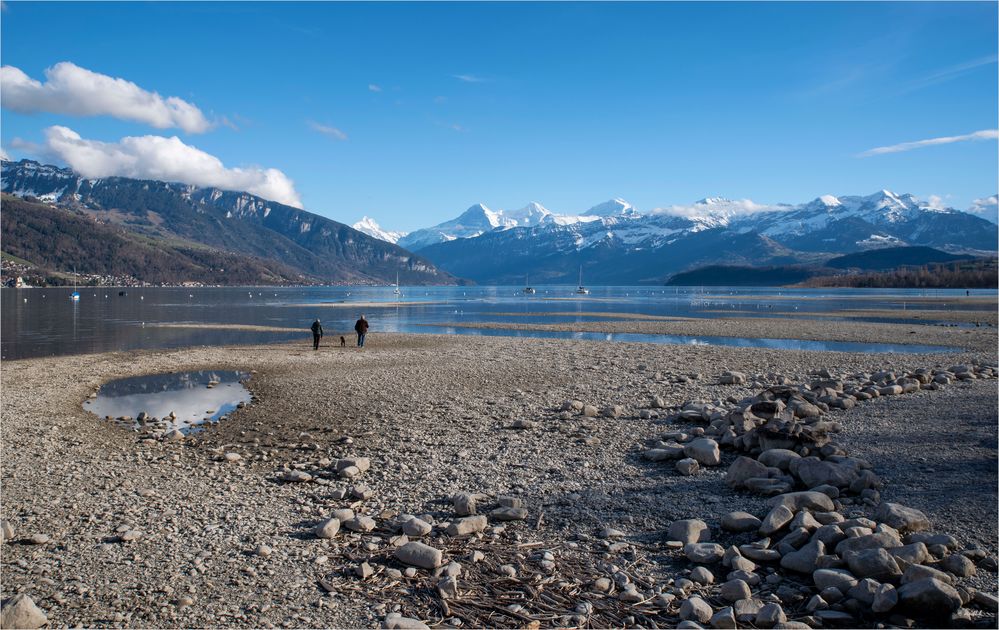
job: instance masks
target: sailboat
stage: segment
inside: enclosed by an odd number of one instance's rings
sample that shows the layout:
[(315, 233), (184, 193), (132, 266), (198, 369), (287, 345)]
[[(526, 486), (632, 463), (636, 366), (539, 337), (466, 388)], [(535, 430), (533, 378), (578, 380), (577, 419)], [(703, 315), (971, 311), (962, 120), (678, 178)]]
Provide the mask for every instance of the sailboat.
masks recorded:
[(395, 286), (393, 293), (396, 295), (401, 295), (400, 287), (399, 282), (399, 275), (397, 271), (397, 276)]
[(529, 273), (525, 278), (525, 288), (521, 291), (525, 294), (535, 294), (536, 290), (530, 286), (529, 277)]
[(590, 293), (589, 289), (582, 285), (582, 268), (580, 265), (579, 272), (579, 285), (575, 293), (583, 295)]
[(80, 295), (78, 291), (77, 282), (77, 273), (74, 267), (74, 290), (70, 297), (71, 301), (80, 301)]

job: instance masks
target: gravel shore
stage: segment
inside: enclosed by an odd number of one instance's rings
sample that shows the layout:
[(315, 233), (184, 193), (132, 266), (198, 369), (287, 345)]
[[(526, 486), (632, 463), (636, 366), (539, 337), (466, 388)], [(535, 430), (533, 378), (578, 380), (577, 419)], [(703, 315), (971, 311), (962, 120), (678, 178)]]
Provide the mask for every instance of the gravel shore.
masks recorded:
[[(767, 497), (734, 490), (724, 480), (737, 454), (723, 449), (721, 463), (690, 477), (641, 455), (664, 431), (703, 432), (704, 424), (674, 417), (687, 401), (721, 401), (756, 395), (764, 382), (807, 383), (818, 369), (838, 373), (914, 370), (977, 362), (995, 364), (996, 331), (798, 321), (794, 337), (940, 344), (967, 348), (954, 354), (882, 355), (552, 340), (372, 334), (364, 349), (289, 344), (116, 353), (3, 362), (2, 370), (2, 517), (14, 530), (2, 547), (3, 599), (23, 592), (47, 615), (49, 626), (180, 627), (370, 627), (402, 623), (391, 612), (432, 625), (489, 620), (489, 626), (563, 625), (582, 613), (592, 625), (676, 625), (679, 613), (666, 605), (658, 617), (614, 593), (615, 606), (586, 614), (583, 600), (567, 600), (574, 579), (584, 586), (625, 573), (647, 593), (668, 593), (692, 566), (664, 534), (677, 519), (703, 519), (715, 532), (723, 516), (735, 510), (767, 515)], [(828, 412), (844, 426), (840, 444), (871, 463), (884, 480), (883, 498), (921, 509), (939, 531), (996, 556), (996, 380), (957, 381), (941, 389), (859, 403), (853, 409)], [(80, 404), (102, 383), (127, 376), (202, 369), (250, 370), (254, 402), (199, 434), (175, 441), (148, 439), (84, 412)], [(402, 515), (416, 515), (434, 529), (422, 541), (444, 551), (444, 564), (460, 562), (458, 569), (409, 570), (395, 558)], [(460, 539), (444, 534), (460, 493), (480, 494), (483, 505), (504, 498), (513, 521), (490, 520), (484, 532)], [(735, 336), (775, 336), (788, 320), (706, 320)], [(362, 520), (330, 538), (318, 538), (314, 530), (340, 508), (373, 518), (371, 532)], [(627, 324), (628, 331), (683, 333), (686, 322), (587, 322), (588, 331)], [(350, 479), (336, 467), (348, 458), (367, 458), (371, 468)], [(594, 416), (560, 410), (566, 399), (612, 411)], [(995, 593), (995, 573), (979, 570), (974, 587)], [(751, 375), (744, 384), (720, 384), (720, 374), (735, 370)], [(440, 596), (449, 571), (455, 574), (456, 599)]]

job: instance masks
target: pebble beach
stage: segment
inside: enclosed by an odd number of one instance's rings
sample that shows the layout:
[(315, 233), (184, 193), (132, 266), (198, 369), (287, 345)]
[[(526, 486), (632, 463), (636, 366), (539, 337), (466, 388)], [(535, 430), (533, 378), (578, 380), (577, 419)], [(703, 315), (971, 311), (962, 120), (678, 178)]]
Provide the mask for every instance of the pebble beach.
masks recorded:
[[(302, 343), (129, 352), (6, 361), (2, 364), (2, 586), (4, 625), (66, 627), (757, 627), (996, 626), (997, 384), (995, 329), (801, 320), (734, 318), (698, 322), (618, 321), (575, 324), (579, 330), (753, 336), (945, 345), (956, 350), (940, 354), (871, 354), (462, 336), (371, 334), (364, 349)], [(198, 433), (181, 436), (149, 427), (132, 429), (85, 412), (80, 405), (110, 379), (202, 369), (246, 370), (252, 403)]]

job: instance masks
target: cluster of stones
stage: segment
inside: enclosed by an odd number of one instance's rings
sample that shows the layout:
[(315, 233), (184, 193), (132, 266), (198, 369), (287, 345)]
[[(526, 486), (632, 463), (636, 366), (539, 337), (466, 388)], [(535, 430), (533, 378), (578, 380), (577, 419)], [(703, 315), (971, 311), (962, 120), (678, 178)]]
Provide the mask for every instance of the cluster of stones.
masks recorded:
[[(744, 452), (730, 464), (725, 481), (735, 489), (771, 496), (767, 514), (729, 513), (719, 524), (732, 543), (725, 547), (711, 540), (709, 525), (696, 519), (673, 522), (666, 537), (695, 565), (687, 579), (678, 580), (674, 589), (679, 615), (689, 628), (702, 623), (721, 629), (749, 623), (759, 627), (809, 627), (876, 622), (904, 625), (927, 619), (957, 624), (970, 620), (969, 604), (995, 612), (999, 603), (994, 595), (962, 586), (960, 580), (974, 575), (980, 567), (995, 573), (997, 561), (978, 548), (959, 549), (958, 541), (950, 535), (930, 533), (930, 521), (919, 510), (880, 500), (881, 481), (866, 461), (850, 456), (830, 438), (842, 428), (824, 415), (831, 409), (849, 409), (859, 401), (941, 387), (953, 381), (996, 377), (996, 366), (960, 365), (945, 369), (925, 369), (899, 375), (886, 371), (838, 378), (824, 370), (807, 386), (776, 385), (748, 398), (685, 405), (673, 419), (708, 423), (688, 433), (675, 431), (660, 436), (642, 455), (651, 461), (676, 460), (681, 474), (689, 474), (678, 464), (686, 458), (707, 466), (720, 465), (719, 446)], [(720, 380), (725, 383), (746, 384), (746, 375), (729, 371)], [(788, 610), (797, 620), (788, 622)]]
[[(420, 570), (428, 571), (442, 600), (458, 598), (463, 567), (459, 561), (446, 561), (444, 548), (452, 547), (455, 539), (499, 534), (507, 522), (526, 520), (529, 514), (520, 498), (512, 496), (491, 497), (487, 494), (459, 493), (450, 498), (454, 517), (446, 522), (437, 522), (432, 514), (365, 514), (359, 504), (373, 496), (373, 491), (365, 485), (357, 484), (332, 491), (332, 498), (356, 500), (351, 508), (335, 509), (324, 519), (315, 524), (311, 532), (317, 540), (334, 540), (346, 534), (364, 536), (368, 541), (366, 545), (369, 551), (380, 548), (380, 543), (372, 542), (375, 537), (392, 548), (391, 559), (385, 558), (381, 564), (372, 557), (353, 568), (353, 576), (365, 580), (378, 573), (390, 579), (415, 578)], [(340, 458), (328, 465), (341, 479), (354, 480), (371, 468), (371, 462), (367, 457)], [(427, 628), (423, 622), (392, 612), (383, 619), (385, 628)], [(292, 467), (280, 472), (279, 479), (291, 483), (316, 482), (322, 478)], [(485, 559), (481, 551), (473, 550), (463, 556), (465, 562), (477, 563)], [(517, 574), (515, 568), (505, 564), (499, 570), (510, 576)], [(256, 548), (257, 555), (270, 555), (270, 548), (263, 546)], [(330, 581), (320, 581), (323, 587), (331, 591), (336, 588)]]

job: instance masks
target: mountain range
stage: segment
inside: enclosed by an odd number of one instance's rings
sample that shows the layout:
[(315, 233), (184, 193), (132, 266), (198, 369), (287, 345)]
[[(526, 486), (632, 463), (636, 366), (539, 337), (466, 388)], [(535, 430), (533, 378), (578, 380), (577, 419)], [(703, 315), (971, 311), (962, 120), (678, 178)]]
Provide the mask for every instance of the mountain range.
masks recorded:
[(803, 204), (759, 205), (747, 200), (705, 198), (689, 206), (661, 208), (643, 214), (621, 198), (604, 202), (578, 215), (555, 215), (536, 202), (514, 212), (494, 211), (478, 203), (452, 220), (414, 232), (398, 240), (400, 245), (416, 251), (449, 272), (484, 284), (517, 284), (528, 274), (538, 283), (573, 282), (580, 266), (590, 284), (628, 284), (663, 281), (677, 272), (715, 264), (762, 266), (820, 263), (838, 255), (884, 247), (931, 246), (950, 252), (983, 255), (997, 251), (997, 225), (970, 213), (920, 200), (912, 195), (883, 190), (867, 196), (822, 196)]
[[(78, 232), (77, 220), (83, 218), (102, 226), (112, 227), (131, 241), (139, 240), (162, 252), (209, 250), (251, 261), (269, 272), (258, 279), (263, 282), (386, 284), (399, 280), (408, 284), (454, 284), (459, 280), (430, 263), (426, 258), (322, 216), (246, 193), (150, 180), (123, 178), (86, 179), (69, 170), (28, 160), (2, 162), (2, 189), (5, 193), (45, 203), (61, 212), (51, 213), (33, 230), (23, 230), (15, 236), (11, 231), (17, 222), (4, 221), (4, 252), (40, 265), (44, 262), (29, 257), (46, 249), (30, 239), (52, 239), (52, 233)], [(87, 269), (100, 263), (85, 257), (78, 261), (80, 273), (103, 273), (101, 269)], [(47, 253), (49, 265), (60, 265), (64, 262), (61, 248)], [(224, 284), (248, 282), (234, 273), (230, 281), (224, 276), (214, 281)], [(173, 282), (193, 279), (181, 273)], [(142, 268), (132, 274), (142, 279)]]

